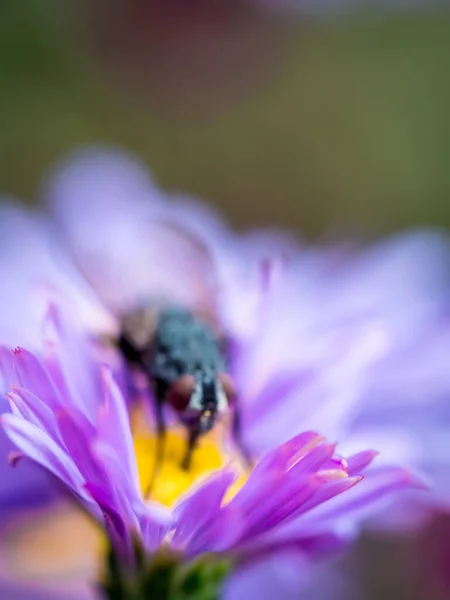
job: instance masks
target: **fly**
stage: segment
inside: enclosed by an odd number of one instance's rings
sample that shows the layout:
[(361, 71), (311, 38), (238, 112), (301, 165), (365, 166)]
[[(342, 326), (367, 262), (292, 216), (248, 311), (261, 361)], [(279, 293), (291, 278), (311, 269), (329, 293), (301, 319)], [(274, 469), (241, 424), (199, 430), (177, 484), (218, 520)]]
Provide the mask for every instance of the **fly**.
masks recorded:
[[(158, 439), (154, 472), (148, 490), (149, 494), (163, 457), (166, 426), (164, 419), (164, 405), (169, 404), (176, 412), (188, 435), (186, 452), (181, 465), (183, 469), (189, 469), (193, 452), (200, 437), (210, 431), (224, 414), (228, 413), (235, 395), (231, 378), (227, 373), (225, 353), (220, 340), (210, 325), (190, 311), (176, 307), (167, 307), (159, 311), (144, 308), (131, 314), (124, 319), (118, 345), (128, 362), (140, 368), (148, 377), (153, 386)], [(233, 422), (234, 434), (247, 464), (251, 462), (240, 442), (240, 423), (238, 413), (235, 406)]]

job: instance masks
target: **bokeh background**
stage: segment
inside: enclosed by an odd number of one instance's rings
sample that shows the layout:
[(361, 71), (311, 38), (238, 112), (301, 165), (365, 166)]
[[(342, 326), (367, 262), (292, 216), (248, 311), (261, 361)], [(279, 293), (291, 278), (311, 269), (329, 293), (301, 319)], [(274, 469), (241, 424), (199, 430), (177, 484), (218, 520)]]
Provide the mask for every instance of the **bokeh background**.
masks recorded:
[[(61, 156), (79, 146), (107, 143), (133, 151), (146, 161), (162, 187), (198, 195), (223, 211), (235, 227), (280, 226), (313, 241), (344, 235), (375, 237), (412, 226), (450, 227), (450, 6), (446, 3), (342, 1), (291, 2), (227, 0), (1, 0), (0, 9), (0, 188), (4, 194), (36, 202), (41, 178)], [(442, 599), (450, 597), (444, 575), (449, 569), (428, 559), (450, 539), (449, 521), (443, 514), (419, 534), (367, 534), (342, 565), (364, 584), (358, 599)]]

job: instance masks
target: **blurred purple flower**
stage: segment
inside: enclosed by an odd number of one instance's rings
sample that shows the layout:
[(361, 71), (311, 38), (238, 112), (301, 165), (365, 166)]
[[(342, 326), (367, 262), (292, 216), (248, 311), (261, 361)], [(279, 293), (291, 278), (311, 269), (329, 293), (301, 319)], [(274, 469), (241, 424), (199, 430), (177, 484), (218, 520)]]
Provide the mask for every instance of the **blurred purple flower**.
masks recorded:
[[(437, 493), (424, 500), (449, 505), (450, 479), (448, 444), (450, 379), (449, 263), (450, 245), (446, 236), (438, 232), (421, 232), (401, 236), (362, 251), (345, 253), (309, 251), (300, 252), (285, 268), (280, 283), (266, 293), (260, 326), (251, 342), (242, 348), (236, 361), (241, 367), (236, 375), (237, 385), (246, 400), (248, 442), (258, 448), (279, 443), (285, 435), (294, 435), (297, 424), (287, 415), (302, 415), (302, 426), (314, 428), (319, 421), (325, 435), (339, 438), (346, 453), (368, 440), (381, 451), (381, 460), (413, 465), (427, 476)], [(417, 510), (395, 513), (391, 525), (405, 520), (417, 524), (419, 514)], [(284, 384), (286, 392), (281, 403), (273, 400)]]
[[(264, 562), (278, 567), (245, 569), (232, 585), (242, 589), (258, 584), (266, 591), (290, 581), (294, 598), (309, 566), (285, 578), (280, 572), (279, 557), (301, 549), (307, 531), (312, 534), (310, 550), (328, 546), (356, 534), (361, 520), (372, 513), (375, 499), (390, 499), (390, 491), (410, 485), (410, 478), (392, 463), (423, 467), (432, 477), (448, 464), (443, 447), (446, 423), (444, 402), (448, 389), (447, 267), (448, 247), (445, 237), (433, 232), (405, 235), (368, 249), (345, 251), (338, 247), (319, 250), (304, 248), (282, 233), (262, 231), (239, 235), (231, 231), (214, 213), (188, 197), (167, 197), (157, 189), (142, 166), (118, 152), (98, 151), (85, 152), (67, 161), (47, 184), (46, 193), (53, 219), (33, 228), (38, 242), (30, 251), (47, 259), (30, 272), (22, 269), (20, 261), (31, 264), (28, 243), (10, 248), (19, 268), (13, 270), (9, 312), (29, 297), (28, 287), (35, 278), (51, 283), (51, 292), (46, 285), (44, 297), (57, 297), (70, 307), (74, 327), (94, 335), (117, 332), (121, 316), (144, 302), (171, 301), (209, 314), (231, 338), (233, 352), (231, 369), (239, 395), (245, 440), (256, 456), (263, 456), (306, 430), (318, 430), (331, 439), (339, 439), (347, 455), (364, 446), (381, 447), (387, 465), (368, 467), (365, 483), (355, 487), (320, 508), (301, 518), (289, 525), (281, 550)], [(12, 335), (3, 340), (14, 345), (18, 342), (45, 356), (38, 319), (33, 315), (29, 322), (20, 321), (20, 312), (11, 315), (11, 322), (21, 323), (17, 335), (33, 331), (34, 339), (23, 342)], [(124, 525), (140, 528), (140, 510), (128, 504)], [(25, 231), (14, 225), (4, 235), (4, 243)], [(104, 401), (104, 391), (82, 396), (86, 399)], [(87, 280), (83, 281), (65, 254), (66, 250)], [(94, 427), (98, 405), (94, 402), (90, 420)], [(424, 430), (424, 403), (430, 405)], [(283, 531), (270, 539), (273, 549)], [(108, 488), (109, 483), (97, 479), (94, 483)], [(72, 402), (83, 413), (83, 405)]]
[(48, 182), (44, 193), (62, 240), (103, 303), (116, 319), (142, 302), (160, 299), (183, 304), (213, 316), (232, 341), (232, 373), (238, 392), (246, 442), (257, 456), (305, 429), (317, 429), (340, 442), (351, 452), (367, 440), (382, 451), (381, 459), (422, 469), (441, 492), (432, 498), (448, 502), (450, 487), (447, 445), (450, 350), (449, 285), (450, 244), (446, 235), (438, 231), (409, 232), (366, 248), (351, 245), (316, 248), (303, 247), (282, 232), (258, 231), (239, 235), (231, 231), (216, 214), (191, 199), (177, 196), (168, 199), (157, 189), (142, 165), (122, 153), (98, 149), (71, 156)]
[[(74, 322), (84, 327), (87, 304), (91, 315), (95, 314), (97, 305), (100, 314), (102, 308), (74, 267), (60, 255), (58, 264), (52, 259), (55, 252), (50, 234), (51, 226), (47, 219), (38, 213), (21, 209), (11, 202), (5, 201), (0, 205), (0, 270), (2, 274), (2, 293), (0, 297), (0, 342), (9, 345), (23, 344), (35, 350), (42, 350), (42, 317), (48, 303), (50, 288), (58, 289), (58, 296), (62, 296), (75, 317)], [(10, 522), (13, 513), (30, 509), (37, 506), (46, 506), (48, 502), (54, 501), (58, 494), (52, 481), (44, 471), (27, 462), (21, 469), (14, 471), (9, 467), (6, 458), (13, 447), (10, 441), (2, 430), (0, 434), (0, 526), (2, 530)], [(0, 372), (0, 412), (8, 410), (9, 406), (4, 395), (8, 387)], [(9, 590), (4, 592), (5, 597), (12, 597)], [(29, 590), (24, 590), (24, 595), (31, 598)]]
[[(4, 378), (12, 384), (12, 391), (8, 394), (13, 414), (4, 414), (1, 419), (5, 431), (24, 457), (36, 462), (65, 484), (86, 508), (105, 528), (111, 541), (124, 560), (132, 557), (132, 534), (137, 535), (148, 552), (155, 552), (163, 542), (190, 558), (209, 552), (230, 554), (242, 563), (264, 558), (280, 551), (293, 550), (310, 557), (337, 551), (353, 532), (350, 526), (355, 513), (365, 509), (379, 497), (415, 484), (414, 477), (400, 469), (385, 471), (384, 477), (369, 478), (360, 486), (363, 491), (353, 496), (349, 491), (362, 480), (361, 474), (376, 456), (376, 452), (364, 451), (345, 459), (335, 455), (335, 446), (313, 431), (303, 433), (264, 455), (247, 480), (231, 500), (224, 503), (224, 496), (238, 475), (229, 467), (212, 475), (178, 503), (171, 512), (154, 502), (145, 504), (141, 494), (133, 443), (126, 403), (107, 366), (99, 367), (88, 359), (81, 340), (79, 349), (62, 331), (58, 349), (42, 360), (26, 350), (17, 349), (10, 354), (2, 352), (0, 365)], [(15, 454), (13, 460), (17, 461), (22, 456)]]
[[(23, 345), (37, 351), (43, 351), (44, 333), (42, 329), (43, 316), (53, 295), (63, 303), (73, 316), (73, 326), (83, 328), (96, 324), (98, 330), (108, 330), (108, 316), (69, 259), (55, 247), (51, 224), (42, 214), (21, 208), (9, 201), (4, 201), (0, 206), (0, 270), (2, 274), (3, 292), (0, 298), (0, 342), (8, 346)], [(39, 504), (55, 497), (54, 487), (45, 473), (28, 464), (16, 472), (12, 472), (4, 459), (12, 446), (2, 430), (0, 436), (1, 475), (0, 498), (0, 512), (6, 519), (9, 511), (26, 505)], [(0, 411), (5, 411), (9, 406), (2, 394), (7, 391), (7, 386), (0, 372)]]
[(247, 235), (237, 235), (211, 208), (186, 195), (163, 193), (156, 187), (143, 165), (120, 152), (91, 149), (81, 153), (62, 163), (43, 190), (51, 215), (60, 234), (60, 248), (66, 248), (106, 308), (117, 318), (146, 302), (167, 301), (205, 312), (218, 320), (221, 326), (234, 336), (247, 335), (265, 288), (269, 285), (274, 267), (296, 246), (296, 242), (284, 233), (260, 231)]

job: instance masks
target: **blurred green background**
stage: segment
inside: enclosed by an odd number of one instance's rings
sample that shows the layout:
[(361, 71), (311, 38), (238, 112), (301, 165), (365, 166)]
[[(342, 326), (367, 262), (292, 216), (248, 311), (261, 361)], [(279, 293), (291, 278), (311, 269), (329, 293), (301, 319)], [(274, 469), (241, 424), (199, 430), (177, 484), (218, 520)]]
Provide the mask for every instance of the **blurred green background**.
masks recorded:
[[(312, 19), (261, 15), (229, 18), (223, 36), (216, 22), (213, 64), (205, 64), (205, 57), (211, 58), (211, 39), (192, 57), (185, 51), (191, 40), (201, 38), (202, 26), (186, 34), (180, 51), (171, 52), (163, 38), (161, 25), (139, 14), (139, 2), (135, 1), (135, 15), (121, 16), (118, 0), (105, 7), (98, 1), (84, 4), (41, 0), (3, 0), (0, 6), (1, 74), (0, 113), (0, 188), (7, 193), (34, 198), (40, 177), (61, 154), (79, 145), (103, 141), (128, 148), (144, 158), (163, 186), (198, 194), (223, 209), (235, 225), (281, 224), (312, 237), (340, 229), (373, 234), (418, 224), (450, 225), (450, 170), (447, 165), (450, 149), (450, 11), (351, 12), (345, 15)], [(146, 45), (154, 30), (161, 33), (154, 44)], [(139, 34), (119, 30), (134, 26), (140, 22)], [(214, 58), (219, 55), (221, 68), (215, 69)]]
[[(41, 178), (61, 155), (81, 145), (105, 143), (130, 149), (145, 160), (163, 187), (197, 194), (221, 209), (236, 226), (281, 225), (310, 238), (352, 233), (372, 236), (416, 225), (450, 226), (450, 9), (398, 11), (362, 10), (331, 16), (293, 18), (292, 14), (265, 13), (234, 0), (190, 0), (191, 11), (179, 11), (180, 3), (143, 0), (87, 0), (76, 2), (53, 0), (1, 0), (0, 9), (0, 191), (34, 201)], [(394, 541), (383, 538), (359, 543), (349, 560), (356, 562), (358, 577), (366, 582), (365, 599), (441, 598), (439, 583), (432, 585), (419, 565), (421, 538)]]

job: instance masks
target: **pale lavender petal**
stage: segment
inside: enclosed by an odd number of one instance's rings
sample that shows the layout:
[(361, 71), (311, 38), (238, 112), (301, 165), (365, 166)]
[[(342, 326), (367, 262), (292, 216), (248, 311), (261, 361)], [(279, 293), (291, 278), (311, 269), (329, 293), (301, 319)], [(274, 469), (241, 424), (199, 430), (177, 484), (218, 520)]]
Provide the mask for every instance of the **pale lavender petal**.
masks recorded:
[[(245, 414), (246, 401), (242, 402), (246, 427), (245, 438), (248, 444), (258, 452), (265, 449), (274, 447), (297, 434), (301, 430), (316, 429), (333, 438), (341, 437), (351, 423), (355, 413), (367, 370), (379, 356), (384, 344), (377, 325), (365, 325), (356, 330), (330, 330), (324, 336), (313, 331), (304, 336), (300, 333), (297, 339), (302, 339), (302, 348), (297, 348), (295, 339), (283, 341), (283, 348), (290, 348), (291, 355), (290, 362), (297, 360), (297, 367), (299, 374), (299, 387), (284, 395), (274, 392), (271, 399), (267, 397), (265, 410), (258, 414), (258, 399), (261, 388), (253, 401), (254, 413)], [(281, 356), (279, 360), (284, 361), (283, 351), (270, 348), (270, 341), (261, 340), (258, 354), (263, 349), (272, 356)], [(280, 370), (280, 364), (269, 366), (266, 375)], [(258, 382), (258, 372), (253, 379)], [(289, 332), (290, 327), (287, 322), (285, 326)]]
[(53, 238), (52, 229), (47, 219), (38, 212), (34, 212), (17, 203), (4, 204), (0, 203), (0, 267), (2, 271), (2, 278), (8, 292), (0, 297), (0, 306), (2, 317), (0, 325), (0, 342), (12, 346), (21, 345), (33, 350), (42, 350), (42, 340), (41, 322), (47, 308), (49, 296), (62, 297), (69, 305), (71, 312), (84, 326), (93, 327), (98, 331), (106, 317), (93, 294), (72, 264), (65, 257)]
[[(397, 344), (370, 372), (366, 391), (361, 401), (361, 419), (366, 419), (368, 423), (373, 419), (379, 420), (382, 415), (385, 419), (395, 420), (395, 413), (400, 407), (404, 407), (406, 411), (411, 407), (422, 407), (444, 402), (450, 393), (450, 379), (448, 375), (450, 363), (448, 350), (450, 346), (450, 321), (446, 312), (426, 329), (406, 344)], [(372, 400), (377, 397), (376, 403)]]
[(285, 600), (361, 600), (360, 590), (354, 591), (354, 582), (343, 569), (341, 564), (336, 565), (330, 561), (313, 561), (303, 552), (281, 551), (276, 554), (234, 571), (226, 582), (223, 596), (224, 600), (242, 600), (255, 597), (259, 600), (271, 600), (278, 598)]
[[(241, 600), (253, 598), (260, 600), (271, 600), (278, 598), (285, 600), (310, 600), (308, 584), (315, 570), (315, 565), (311, 563), (305, 554), (298, 552), (280, 552), (239, 569), (234, 570), (225, 584), (223, 595), (224, 600)], [(332, 595), (322, 597), (328, 600), (334, 599)]]
[(92, 421), (94, 420), (95, 408), (100, 401), (100, 379), (97, 365), (92, 359), (92, 351), (83, 331), (79, 331), (68, 317), (68, 313), (62, 313), (54, 304), (50, 304), (46, 318), (46, 345), (43, 360), (45, 366), (58, 386), (61, 394), (70, 398), (78, 408)]
[[(49, 183), (48, 192), (51, 208), (62, 230), (62, 241), (68, 243), (72, 254), (103, 302), (113, 311), (120, 314), (133, 308), (138, 304), (152, 300), (168, 299), (177, 302), (199, 305), (210, 298), (210, 288), (204, 284), (212, 278), (210, 260), (203, 241), (198, 239), (194, 232), (189, 232), (153, 184), (143, 168), (132, 158), (120, 152), (97, 149), (69, 157)], [(121, 286), (116, 286), (119, 275)]]
[(46, 183), (45, 191), (47, 201), (59, 220), (71, 229), (70, 234), (77, 237), (89, 231), (89, 226), (93, 231), (103, 219), (118, 219), (120, 214), (125, 217), (129, 213), (136, 218), (139, 208), (150, 201), (158, 203), (156, 189), (145, 165), (133, 156), (114, 148), (96, 147), (81, 149), (71, 154), (62, 160)]
[(243, 563), (253, 562), (277, 553), (289, 551), (299, 551), (311, 557), (334, 554), (343, 550), (354, 540), (355, 535), (344, 535), (337, 531), (320, 531), (311, 534), (307, 532), (293, 532), (289, 533), (287, 529), (284, 535), (273, 536), (269, 535), (258, 539), (255, 543), (243, 547), (238, 550), (238, 555)]
[(4, 346), (0, 346), (0, 377), (1, 389), (5, 392), (11, 389), (12, 386), (17, 382), (17, 378), (14, 369), (13, 365), (13, 361), (11, 349)]
[(322, 514), (316, 513), (313, 518), (332, 519), (338, 519), (336, 518), (350, 513), (354, 519), (358, 514), (358, 518), (362, 518), (366, 515), (375, 510), (375, 506), (389, 501), (393, 494), (400, 491), (415, 488), (424, 489), (424, 484), (411, 472), (399, 467), (384, 467), (374, 468), (364, 477), (364, 483), (356, 487), (342, 498), (337, 498), (327, 506), (320, 507), (319, 509)]
[(391, 504), (396, 493), (410, 489), (417, 485), (417, 480), (409, 473), (397, 468), (372, 468), (359, 486), (354, 486), (343, 494), (336, 495), (324, 504), (316, 506), (301, 517), (294, 525), (291, 532), (295, 531), (304, 535), (308, 532), (327, 529), (341, 529), (352, 532), (358, 529), (367, 517), (373, 515), (375, 511)]
[(419, 230), (395, 236), (358, 253), (328, 277), (328, 294), (334, 300), (326, 305), (325, 315), (329, 322), (336, 321), (350, 315), (362, 317), (366, 319), (381, 318), (389, 331), (394, 334), (396, 343), (402, 343), (412, 338), (426, 326), (437, 316), (445, 311), (448, 303), (449, 261), (450, 244), (446, 234), (435, 231)]

